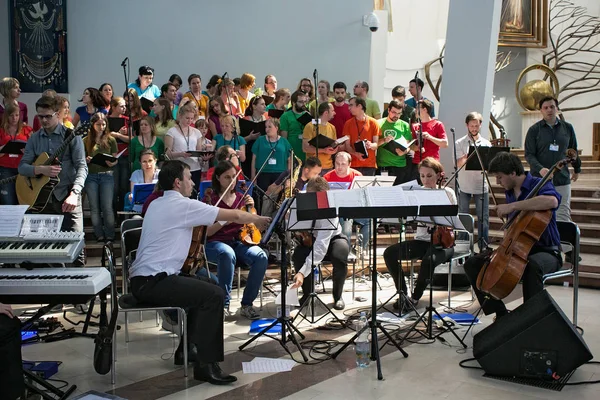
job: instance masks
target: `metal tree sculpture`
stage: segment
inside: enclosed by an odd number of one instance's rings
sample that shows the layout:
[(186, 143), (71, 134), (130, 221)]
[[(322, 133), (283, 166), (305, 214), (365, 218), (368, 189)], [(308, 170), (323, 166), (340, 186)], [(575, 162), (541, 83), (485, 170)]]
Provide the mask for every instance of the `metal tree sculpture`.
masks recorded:
[[(441, 68), (443, 69), (445, 45), (440, 52), (440, 55), (426, 64), (424, 68), (425, 72), (425, 77), (429, 86), (438, 102), (440, 99), (439, 91), (442, 80), (442, 73), (434, 85), (431, 78), (431, 67), (435, 64), (439, 62)], [(505, 52), (499, 52), (496, 53), (495, 73), (497, 73), (505, 68), (519, 56), (519, 52), (514, 57), (511, 51)], [(490, 114), (490, 120), (489, 129), (493, 139), (496, 139), (496, 130), (494, 126), (502, 133), (504, 131), (504, 127), (495, 117), (491, 112)]]
[[(560, 86), (558, 96), (560, 103), (563, 104), (570, 99), (589, 93), (600, 92), (600, 18), (587, 14), (587, 8), (575, 5), (572, 1), (564, 0), (552, 0), (550, 6), (549, 35), (549, 44), (551, 49), (543, 55), (542, 62), (556, 73), (563, 72), (560, 80), (565, 83)], [(574, 107), (561, 107), (561, 112), (590, 109), (600, 105), (600, 101), (591, 104)]]

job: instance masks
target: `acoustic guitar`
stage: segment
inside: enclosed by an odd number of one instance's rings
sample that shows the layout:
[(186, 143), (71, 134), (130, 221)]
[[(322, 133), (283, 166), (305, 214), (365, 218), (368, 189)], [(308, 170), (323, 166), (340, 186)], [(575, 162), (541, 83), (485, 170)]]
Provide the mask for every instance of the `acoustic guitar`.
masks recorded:
[[(43, 175), (29, 177), (18, 175), (16, 179), (16, 189), (18, 201), (20, 205), (28, 205), (30, 212), (37, 213), (41, 212), (45, 207), (50, 199), (54, 189), (60, 181), (58, 177), (50, 177)], [(52, 156), (49, 155), (45, 152), (39, 155), (33, 163), (34, 166), (60, 165), (60, 158), (72, 140), (78, 136), (86, 136), (90, 126), (89, 122), (82, 123), (75, 131), (69, 129), (63, 142)]]

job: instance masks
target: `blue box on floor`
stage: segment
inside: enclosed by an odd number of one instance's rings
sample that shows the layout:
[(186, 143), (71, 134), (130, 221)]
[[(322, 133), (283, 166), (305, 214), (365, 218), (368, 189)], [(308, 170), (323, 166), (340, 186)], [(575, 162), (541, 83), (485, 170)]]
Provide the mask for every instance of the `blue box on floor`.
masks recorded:
[[(261, 332), (265, 328), (271, 324), (276, 320), (271, 318), (269, 319), (259, 319), (251, 322), (250, 328), (249, 335), (253, 336)], [(281, 334), (281, 325), (279, 322), (266, 332), (274, 335)]]
[[(457, 324), (462, 325), (468, 325), (472, 323), (475, 318), (475, 324), (479, 323), (479, 319), (477, 318), (473, 315), (469, 313), (457, 313), (451, 314), (447, 313), (444, 313), (440, 314), (442, 318), (448, 317), (455, 321)], [(440, 319), (437, 315), (433, 315), (433, 319), (435, 320), (439, 320)]]

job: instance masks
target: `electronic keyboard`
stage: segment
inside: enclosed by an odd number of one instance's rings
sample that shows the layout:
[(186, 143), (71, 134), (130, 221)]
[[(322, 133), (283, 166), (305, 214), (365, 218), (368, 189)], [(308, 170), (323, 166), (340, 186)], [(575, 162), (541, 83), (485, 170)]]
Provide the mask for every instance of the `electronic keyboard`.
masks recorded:
[(70, 263), (79, 255), (83, 248), (84, 244), (84, 232), (50, 232), (42, 234), (31, 234), (24, 237), (6, 238), (0, 238), (0, 263), (21, 263), (25, 262), (36, 263)]
[(107, 268), (36, 268), (29, 270), (21, 268), (0, 268), (0, 302), (11, 304), (36, 304), (57, 303), (78, 304), (85, 303), (111, 284), (111, 276)]

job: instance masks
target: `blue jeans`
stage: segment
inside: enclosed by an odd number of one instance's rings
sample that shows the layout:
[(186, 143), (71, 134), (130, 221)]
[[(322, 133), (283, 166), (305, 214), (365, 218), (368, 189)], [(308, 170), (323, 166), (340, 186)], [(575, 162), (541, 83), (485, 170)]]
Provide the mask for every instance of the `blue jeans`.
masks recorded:
[[(459, 213), (469, 213), (469, 206), (471, 198), (474, 200), (476, 207), (476, 216), (478, 224), (478, 239), (477, 244), (480, 251), (486, 247), (489, 242), (488, 240), (489, 230), (489, 193), (487, 192), (480, 194), (472, 194), (459, 191)], [(483, 218), (482, 215), (482, 205), (483, 207)], [(482, 202), (482, 196), (483, 198), (483, 205)]]
[(353, 229), (353, 223), (359, 224), (360, 228), (359, 232), (362, 237), (362, 241), (361, 246), (363, 251), (367, 250), (368, 244), (370, 239), (370, 235), (371, 219), (353, 219), (340, 218), (340, 223), (342, 226), (342, 232), (348, 239), (349, 243), (351, 243), (351, 238)]
[(227, 242), (222, 242), (215, 241), (209, 242), (205, 245), (206, 256), (209, 262), (217, 264), (217, 272), (219, 285), (225, 292), (225, 306), (229, 305), (231, 297), (231, 292), (236, 262), (239, 257), (240, 262), (249, 266), (250, 270), (241, 303), (243, 305), (251, 305), (258, 295), (268, 264), (268, 257), (264, 250), (258, 246), (247, 246), (239, 241)]
[[(15, 187), (15, 183), (14, 181), (0, 186), (0, 205), (17, 205), (18, 203)], [(12, 168), (0, 167), (0, 180), (12, 177), (18, 174), (18, 170)]]
[(108, 240), (114, 240), (115, 234), (115, 219), (113, 209), (114, 179), (112, 173), (98, 173), (94, 174), (89, 174), (86, 179), (85, 188), (91, 211), (91, 217), (94, 233), (97, 239), (104, 238)]
[(122, 208), (125, 201), (124, 197), (125, 193), (129, 192), (130, 188), (130, 162), (129, 157), (123, 156), (118, 159), (118, 164), (113, 168), (114, 174), (114, 189), (113, 196), (114, 200), (113, 205), (118, 211), (122, 211)]

